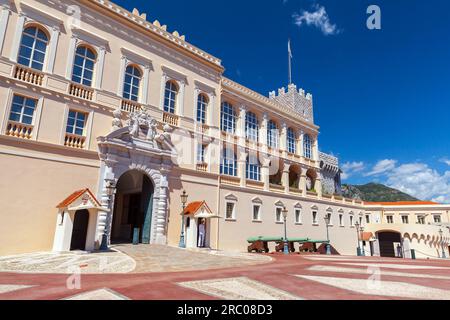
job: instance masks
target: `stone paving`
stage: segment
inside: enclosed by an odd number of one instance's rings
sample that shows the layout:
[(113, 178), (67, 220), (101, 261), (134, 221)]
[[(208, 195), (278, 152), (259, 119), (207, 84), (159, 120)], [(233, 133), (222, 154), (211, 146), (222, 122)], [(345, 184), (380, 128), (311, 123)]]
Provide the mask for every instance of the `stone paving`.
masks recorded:
[[(137, 247), (115, 248), (129, 253), (136, 262), (136, 270), (126, 274), (86, 274), (79, 277), (79, 286), (69, 286), (74, 275), (18, 273), (0, 273), (0, 300), (58, 300), (62, 299), (81, 300), (211, 300), (221, 299), (260, 300), (271, 299), (275, 300), (288, 299), (323, 300), (379, 300), (438, 299), (450, 300), (450, 260), (409, 260), (367, 257), (310, 256), (274, 254), (266, 255), (257, 255), (193, 252), (176, 248), (142, 246)], [(140, 265), (147, 265), (153, 272), (138, 269)]]
[(78, 252), (57, 253), (45, 252), (41, 253), (25, 254), (14, 256), (0, 257), (0, 272), (35, 273), (70, 274), (76, 273), (87, 274), (141, 273), (187, 271), (238, 267), (272, 262), (270, 257), (260, 255), (243, 253), (229, 253), (213, 251), (192, 251), (171, 247), (155, 245), (141, 245), (135, 246), (128, 244), (124, 245), (112, 245), (110, 251), (105, 253), (101, 252), (88, 253)]
[(123, 245), (116, 245), (113, 248), (126, 254), (136, 261), (136, 267), (133, 273), (162, 272), (171, 272), (218, 269), (221, 268), (229, 268), (256, 265), (254, 264), (268, 263), (272, 261), (270, 257), (256, 254), (238, 253), (229, 253), (217, 251), (205, 251), (187, 250), (174, 247), (170, 247), (157, 245), (141, 245), (137, 246)]

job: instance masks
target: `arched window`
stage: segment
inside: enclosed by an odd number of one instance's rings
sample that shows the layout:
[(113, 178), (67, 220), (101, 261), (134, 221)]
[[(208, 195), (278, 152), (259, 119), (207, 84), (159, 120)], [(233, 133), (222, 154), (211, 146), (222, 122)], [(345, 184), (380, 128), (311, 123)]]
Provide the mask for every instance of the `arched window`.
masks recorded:
[(95, 63), (96, 61), (96, 55), (94, 51), (89, 48), (85, 46), (81, 46), (77, 48), (73, 67), (72, 80), (73, 81), (90, 87), (92, 84)]
[(237, 176), (237, 158), (236, 154), (233, 149), (226, 148), (223, 150), (222, 157), (220, 171), (221, 174), (226, 175), (233, 176)]
[(168, 81), (166, 84), (165, 90), (165, 94), (164, 111), (170, 113), (175, 114), (175, 112), (177, 105), (178, 89), (179, 91), (177, 84), (173, 81)]
[(209, 101), (208, 97), (204, 94), (199, 94), (197, 101), (197, 122), (198, 122), (202, 124), (206, 124), (206, 118)]
[(255, 154), (250, 154), (247, 158), (246, 177), (247, 179), (256, 181), (260, 181), (261, 179), (261, 166), (257, 155)]
[(274, 121), (270, 120), (268, 124), (267, 133), (268, 146), (275, 149), (278, 149), (279, 143), (279, 134), (277, 125)]
[(135, 66), (130, 65), (126, 69), (124, 83), (123, 98), (126, 99), (137, 102), (139, 99), (140, 86), (142, 75), (140, 69)]
[(221, 111), (221, 130), (225, 132), (234, 134), (235, 133), (236, 123), (236, 115), (234, 109), (232, 105), (226, 102), (222, 104)]
[(246, 115), (246, 138), (249, 140), (257, 142), (259, 141), (259, 122), (257, 116), (252, 112), (248, 112)]
[(295, 154), (297, 150), (296, 143), (295, 131), (292, 128), (288, 128), (287, 135), (287, 149), (289, 153)]
[(18, 59), (18, 63), (27, 67), (42, 71), (43, 69), (47, 47), (49, 40), (47, 34), (42, 30), (35, 26), (24, 29), (21, 42)]
[(304, 157), (310, 159), (312, 159), (312, 142), (311, 137), (307, 134), (305, 134), (303, 139), (304, 153)]

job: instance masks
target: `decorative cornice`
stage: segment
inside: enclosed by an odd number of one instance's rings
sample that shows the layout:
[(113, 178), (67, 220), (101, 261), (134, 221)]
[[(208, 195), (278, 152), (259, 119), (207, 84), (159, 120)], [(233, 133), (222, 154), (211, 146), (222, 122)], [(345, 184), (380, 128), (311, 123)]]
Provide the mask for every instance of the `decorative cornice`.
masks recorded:
[(213, 56), (198, 48), (183, 40), (182, 38), (168, 32), (161, 27), (159, 27), (149, 22), (141, 16), (136, 15), (125, 9), (107, 0), (91, 0), (91, 2), (109, 11), (126, 19), (130, 22), (136, 25), (144, 28), (149, 31), (153, 34), (158, 36), (186, 50), (202, 59), (207, 61), (221, 68), (222, 70), (221, 60)]

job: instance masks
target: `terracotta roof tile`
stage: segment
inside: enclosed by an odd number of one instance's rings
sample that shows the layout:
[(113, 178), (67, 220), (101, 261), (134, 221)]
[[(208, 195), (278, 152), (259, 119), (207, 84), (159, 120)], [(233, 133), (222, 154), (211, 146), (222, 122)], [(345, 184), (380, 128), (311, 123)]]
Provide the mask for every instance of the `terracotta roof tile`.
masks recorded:
[(204, 204), (208, 209), (210, 211), (209, 207), (206, 202), (207, 201), (196, 201), (198, 202), (193, 202), (187, 205), (187, 206), (184, 211), (184, 215), (186, 215), (195, 214)]
[(394, 206), (398, 206), (417, 205), (438, 205), (439, 203), (428, 201), (400, 201), (398, 202), (364, 202), (364, 204), (369, 205), (377, 205)]
[(59, 204), (58, 204), (56, 208), (61, 209), (61, 208), (65, 208), (69, 206), (74, 202), (80, 197), (87, 192), (98, 206), (102, 206), (93, 194), (88, 188), (77, 191), (76, 191), (73, 193)]

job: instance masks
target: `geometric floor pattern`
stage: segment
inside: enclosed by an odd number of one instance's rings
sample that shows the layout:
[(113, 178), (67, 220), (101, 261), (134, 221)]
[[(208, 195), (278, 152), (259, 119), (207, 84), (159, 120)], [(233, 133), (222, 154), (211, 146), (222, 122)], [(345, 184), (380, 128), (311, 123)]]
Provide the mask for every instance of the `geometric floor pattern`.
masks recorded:
[[(106, 263), (90, 260), (96, 255), (88, 255), (80, 260), (73, 256), (36, 254), (31, 256), (0, 257), (0, 300), (186, 300), (302, 300), (356, 300), (425, 299), (450, 300), (450, 259), (428, 260), (394, 259), (388, 258), (302, 255), (294, 254), (290, 255), (276, 254), (251, 256), (259, 259), (250, 261), (247, 256), (239, 257), (218, 256), (161, 247), (150, 248), (149, 253), (146, 247), (135, 247), (136, 253), (130, 258), (138, 263), (139, 272), (103, 274), (63, 274), (70, 265), (87, 264), (90, 270), (106, 266), (115, 271), (124, 267), (123, 261), (119, 255)], [(56, 267), (53, 272), (42, 273), (43, 268), (39, 268), (39, 264), (47, 267)], [(81, 289), (72, 291), (73, 284), (78, 284)]]
[(178, 284), (183, 287), (188, 288), (222, 299), (229, 300), (301, 300), (301, 298), (275, 288), (244, 277), (238, 278), (219, 279), (179, 283)]
[[(372, 275), (375, 271), (372, 269), (368, 269), (354, 268), (331, 266), (326, 266), (319, 265), (313, 266), (308, 268), (307, 270), (312, 271), (338, 273), (357, 274), (361, 274)], [(399, 272), (381, 270), (376, 272), (383, 276), (408, 277), (415, 278), (433, 279), (437, 279), (450, 280), (450, 276), (438, 275), (433, 275), (417, 273), (413, 273)]]
[(373, 281), (365, 279), (357, 279), (345, 278), (297, 275), (297, 277), (342, 289), (348, 290), (365, 295), (373, 295), (389, 297), (396, 297), (414, 299), (446, 300), (450, 300), (450, 291), (408, 283), (392, 281)]
[(22, 285), (0, 285), (0, 294), (2, 294), (11, 292), (16, 291), (33, 287), (34, 286)]
[(128, 298), (110, 289), (104, 288), (100, 289), (86, 292), (67, 298), (63, 299), (64, 300), (93, 300), (97, 301), (118, 300), (129, 300)]

